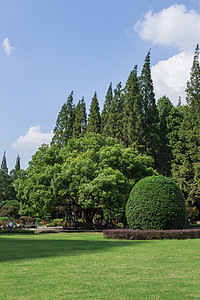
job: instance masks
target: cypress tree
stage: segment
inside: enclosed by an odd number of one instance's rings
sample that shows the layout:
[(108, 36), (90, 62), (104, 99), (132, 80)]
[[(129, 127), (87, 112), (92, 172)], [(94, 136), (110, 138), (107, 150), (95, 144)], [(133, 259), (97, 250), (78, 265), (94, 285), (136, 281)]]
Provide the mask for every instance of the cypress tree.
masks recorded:
[(172, 165), (176, 156), (176, 144), (178, 143), (179, 139), (179, 132), (181, 125), (183, 121), (183, 118), (185, 107), (178, 103), (177, 107), (175, 107), (173, 106), (167, 118), (167, 127), (168, 131), (167, 135), (172, 152), (172, 161), (171, 165)]
[(133, 70), (130, 74), (126, 83), (124, 90), (125, 97), (124, 101), (123, 114), (123, 141), (125, 146), (127, 147), (131, 145), (136, 149), (139, 150), (141, 147), (143, 134), (142, 123), (142, 105), (138, 79), (137, 74), (137, 66), (135, 66)]
[(116, 133), (116, 137), (119, 141), (119, 142), (123, 144), (123, 139), (124, 141), (123, 134), (124, 133), (123, 126), (123, 116), (124, 116), (123, 112), (124, 106), (125, 96), (123, 92), (121, 82), (117, 85), (117, 88), (115, 94), (116, 99), (117, 115)]
[[(0, 206), (5, 204), (8, 201), (17, 199), (16, 198), (16, 193), (15, 191), (12, 177), (8, 174), (8, 170), (6, 158), (6, 152), (4, 152), (0, 170)], [(3, 216), (5, 216), (4, 214)]]
[(16, 198), (16, 194), (14, 186), (12, 177), (7, 174), (4, 170), (0, 169), (0, 204), (5, 204), (6, 201), (15, 200)]
[(200, 160), (200, 94), (200, 76), (199, 53), (199, 45), (197, 45), (195, 51), (193, 63), (191, 70), (190, 79), (187, 83), (186, 94), (186, 100), (187, 104), (184, 110), (183, 122), (180, 127), (179, 134), (179, 140), (176, 144), (175, 153), (175, 159), (172, 167), (172, 171), (173, 177), (181, 187), (185, 194), (189, 208), (190, 209), (191, 207), (196, 208), (199, 212), (200, 217)]
[(54, 130), (54, 135), (51, 143), (56, 145), (60, 148), (64, 147), (69, 139), (72, 138), (73, 132), (73, 127), (75, 116), (75, 108), (73, 102), (73, 91), (72, 91), (67, 100), (62, 107), (60, 112), (59, 113)]
[(18, 153), (16, 160), (16, 163), (14, 169), (11, 170), (10, 174), (14, 181), (15, 180), (18, 178), (17, 172), (20, 170), (20, 158)]
[(6, 152), (4, 152), (1, 165), (1, 170), (5, 172), (7, 174), (8, 174), (8, 170), (6, 158)]
[(158, 112), (156, 104), (154, 91), (153, 84), (151, 76), (150, 63), (150, 50), (149, 50), (145, 59), (145, 62), (142, 69), (140, 79), (140, 90), (142, 98), (143, 123), (143, 136), (144, 150), (146, 154), (151, 155), (157, 162), (158, 156), (158, 150), (157, 152), (158, 146), (158, 124), (159, 120), (158, 116)]
[(101, 116), (101, 119), (102, 129), (105, 127), (108, 121), (108, 119), (111, 107), (111, 103), (113, 98), (112, 85), (112, 83), (110, 83), (105, 99)]
[(119, 107), (119, 104), (121, 96), (121, 81), (114, 90), (114, 95), (112, 98), (112, 100), (110, 106), (110, 110), (107, 121), (105, 125), (102, 130), (102, 134), (105, 136), (110, 136), (114, 138), (116, 137), (117, 131), (117, 127), (118, 117), (120, 112), (118, 111)]
[(171, 174), (171, 169), (172, 153), (172, 149), (170, 145), (169, 136), (168, 134), (169, 130), (168, 121), (169, 123), (169, 117), (173, 108), (173, 106), (169, 99), (165, 96), (163, 96), (163, 97), (159, 99), (157, 105), (158, 105), (159, 119), (159, 145), (158, 152), (157, 169), (159, 172), (161, 174), (169, 177)]
[(87, 126), (87, 133), (93, 132), (96, 133), (101, 133), (101, 119), (99, 105), (97, 97), (97, 93), (95, 92), (91, 102), (88, 119)]
[(75, 109), (75, 118), (73, 126), (73, 136), (74, 138), (78, 138), (82, 136), (84, 136), (86, 129), (87, 117), (86, 110), (86, 106), (84, 98), (84, 96), (81, 101), (80, 99)]

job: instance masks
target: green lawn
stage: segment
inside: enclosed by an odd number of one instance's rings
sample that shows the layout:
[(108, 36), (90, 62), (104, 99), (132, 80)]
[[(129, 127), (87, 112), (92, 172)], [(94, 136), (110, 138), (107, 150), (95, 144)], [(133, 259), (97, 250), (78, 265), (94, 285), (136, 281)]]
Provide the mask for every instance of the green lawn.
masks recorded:
[(9, 234), (0, 236), (0, 300), (15, 299), (42, 299), (46, 300), (57, 299), (124, 299), (200, 299), (200, 240), (172, 240), (150, 241), (137, 241), (105, 240), (100, 233), (62, 233), (58, 234), (24, 235)]

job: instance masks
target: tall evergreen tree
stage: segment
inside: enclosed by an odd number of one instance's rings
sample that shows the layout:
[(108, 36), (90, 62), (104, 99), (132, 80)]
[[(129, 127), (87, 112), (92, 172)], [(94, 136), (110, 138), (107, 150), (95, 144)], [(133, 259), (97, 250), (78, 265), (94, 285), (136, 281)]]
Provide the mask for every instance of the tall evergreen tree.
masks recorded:
[(110, 110), (106, 124), (103, 126), (102, 133), (105, 136), (110, 136), (114, 138), (116, 137), (117, 131), (117, 123), (119, 118), (118, 118), (121, 111), (119, 113), (119, 104), (121, 96), (121, 81), (114, 90), (114, 95), (112, 98), (112, 100), (110, 106)]
[(73, 102), (73, 91), (72, 91), (68, 98), (66, 104), (65, 102), (61, 109), (59, 113), (54, 130), (54, 135), (52, 140), (52, 144), (56, 144), (59, 148), (61, 148), (66, 145), (68, 140), (72, 138), (73, 132), (73, 127), (75, 116), (75, 108)]
[(4, 152), (1, 165), (1, 170), (8, 174), (8, 170), (6, 156), (6, 152)]
[(142, 104), (141, 100), (142, 100), (140, 93), (137, 72), (137, 66), (135, 66), (133, 70), (130, 74), (126, 83), (124, 90), (125, 97), (124, 101), (123, 114), (123, 141), (125, 146), (127, 147), (131, 145), (137, 150), (141, 149), (142, 140), (143, 136), (143, 132), (142, 123), (143, 119), (142, 112)]
[(158, 125), (159, 121), (158, 112), (156, 104), (154, 91), (153, 84), (151, 76), (150, 61), (150, 50), (149, 50), (145, 59), (145, 62), (142, 69), (140, 79), (140, 90), (142, 97), (143, 122), (143, 137), (144, 149), (147, 154), (152, 156), (155, 160), (155, 162), (158, 158)]
[(111, 103), (113, 98), (112, 85), (112, 83), (110, 83), (105, 99), (105, 100), (102, 111), (101, 117), (102, 131), (103, 129), (106, 125), (107, 124), (110, 111), (111, 107)]
[(16, 194), (13, 182), (13, 178), (8, 174), (8, 169), (6, 159), (6, 154), (4, 151), (4, 153), (0, 170), (0, 217), (5, 216), (11, 217), (15, 217), (18, 216), (19, 203), (16, 199)]
[(15, 180), (18, 178), (17, 172), (20, 170), (20, 157), (18, 153), (16, 160), (16, 163), (14, 169), (11, 170), (10, 174), (14, 181)]
[(97, 97), (97, 93), (95, 92), (91, 102), (88, 119), (87, 126), (87, 133), (93, 132), (96, 133), (101, 133), (101, 119), (99, 105)]
[(74, 138), (78, 138), (84, 136), (86, 129), (87, 118), (86, 109), (86, 104), (84, 98), (84, 96), (81, 101), (80, 99), (75, 109), (75, 118), (73, 126), (73, 136)]
[(169, 127), (168, 123), (169, 121), (169, 117), (173, 108), (173, 106), (169, 99), (165, 96), (163, 96), (163, 97), (159, 99), (157, 105), (158, 105), (159, 119), (159, 144), (158, 151), (157, 170), (158, 170), (160, 174), (167, 176), (171, 176), (171, 169), (172, 153), (172, 149), (170, 145), (169, 134), (168, 136), (169, 131)]
[(193, 63), (190, 75), (190, 79), (187, 83), (186, 94), (186, 100), (187, 104), (184, 110), (184, 115), (182, 124), (179, 131), (179, 141), (176, 143), (175, 156), (176, 154), (174, 163), (172, 167), (172, 173), (174, 178), (180, 186), (184, 192), (186, 197), (189, 208), (193, 207), (198, 209), (200, 215), (200, 159), (200, 76), (199, 53), (199, 45), (196, 46)]
[(8, 201), (16, 199), (16, 194), (13, 183), (13, 179), (7, 173), (1, 169), (0, 170), (0, 202), (4, 204), (7, 200)]
[(167, 136), (169, 140), (169, 144), (172, 150), (172, 161), (171, 165), (172, 165), (176, 156), (176, 145), (179, 141), (179, 132), (183, 119), (185, 107), (178, 103), (177, 107), (175, 107), (173, 106), (167, 118), (167, 127), (168, 131)]
[(121, 82), (117, 85), (117, 87), (115, 91), (116, 104), (117, 110), (117, 115), (116, 132), (116, 137), (119, 141), (119, 142), (123, 144), (123, 132), (124, 134), (123, 125), (123, 116), (124, 116), (123, 112), (125, 99), (125, 95), (124, 95)]

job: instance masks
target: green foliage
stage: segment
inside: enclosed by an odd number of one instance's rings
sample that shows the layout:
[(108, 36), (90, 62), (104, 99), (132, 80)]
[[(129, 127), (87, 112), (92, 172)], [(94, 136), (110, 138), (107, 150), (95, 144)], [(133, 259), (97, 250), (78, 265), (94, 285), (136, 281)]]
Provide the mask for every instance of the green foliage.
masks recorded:
[(167, 117), (167, 128), (168, 130), (167, 137), (169, 141), (169, 144), (172, 150), (172, 163), (173, 163), (176, 156), (176, 150), (177, 152), (176, 146), (180, 139), (179, 138), (179, 130), (183, 121), (184, 110), (187, 107), (179, 105), (176, 107), (173, 106), (168, 116)]
[(200, 237), (200, 230), (196, 229), (191, 229), (171, 230), (135, 230), (129, 229), (123, 230), (117, 229), (119, 230), (113, 229), (115, 230), (110, 229), (112, 230), (104, 230), (103, 233), (104, 237), (110, 239), (116, 239), (143, 240), (160, 240), (165, 239), (163, 240), (170, 239), (180, 240), (185, 239), (199, 239)]
[(159, 124), (158, 112), (156, 104), (154, 91), (153, 84), (151, 76), (150, 57), (150, 50), (145, 58), (145, 62), (142, 69), (140, 78), (139, 79), (140, 87), (140, 91), (142, 98), (143, 123), (143, 136), (144, 152), (149, 155), (150, 155), (155, 159), (155, 163), (157, 163), (158, 153), (158, 146), (159, 142), (158, 137), (158, 122)]
[(159, 153), (157, 161), (157, 168), (160, 174), (167, 176), (170, 176), (171, 174), (172, 151), (172, 149), (170, 145), (169, 134), (168, 136), (169, 130), (169, 117), (173, 108), (173, 106), (169, 99), (165, 96), (163, 96), (163, 97), (159, 99), (157, 104), (158, 108), (159, 118), (159, 146), (158, 151)]
[(108, 123), (108, 118), (110, 114), (112, 100), (113, 100), (112, 83), (110, 83), (105, 99), (102, 112), (101, 117), (102, 129), (104, 129), (104, 128)]
[(99, 211), (110, 210), (120, 213), (124, 213), (127, 199), (130, 191), (135, 182), (148, 175), (157, 174), (152, 168), (153, 159), (145, 155), (141, 155), (136, 151), (131, 148), (125, 148), (119, 144), (117, 140), (112, 138), (103, 138), (101, 135), (93, 133), (81, 138), (69, 140), (66, 146), (59, 151), (55, 146), (50, 146), (43, 145), (32, 158), (27, 171), (20, 171), (16, 183), (17, 195), (20, 200), (20, 213), (33, 216), (43, 216), (54, 211), (57, 206), (64, 206), (69, 214), (71, 209), (82, 211), (85, 216), (86, 220), (91, 221), (94, 214)]
[(85, 135), (86, 129), (87, 117), (86, 110), (86, 106), (85, 101), (83, 96), (82, 100), (79, 101), (75, 109), (75, 118), (73, 126), (73, 138), (78, 138)]
[[(103, 125), (102, 126), (102, 134), (105, 136), (109, 136), (115, 138), (117, 133), (117, 125), (119, 113), (118, 108), (119, 100), (121, 96), (121, 84), (118, 84), (116, 89), (114, 91), (114, 96), (111, 101), (109, 114), (108, 114), (107, 118), (107, 122)], [(102, 117), (103, 119), (103, 114)]]
[(16, 194), (15, 189), (13, 184), (13, 180), (11, 176), (8, 175), (8, 173), (0, 169), (0, 203), (2, 203), (2, 204), (6, 201), (8, 201), (16, 199)]
[(101, 133), (101, 119), (99, 105), (97, 97), (97, 93), (95, 92), (91, 102), (88, 119), (87, 128), (87, 133), (91, 133), (92, 132), (97, 133)]
[[(178, 132), (178, 140), (175, 146), (174, 154), (175, 156), (174, 161), (172, 167), (172, 174), (174, 179), (179, 185), (183, 191), (186, 197), (187, 203), (188, 208), (192, 207), (196, 208), (200, 212), (200, 171), (199, 173), (200, 167), (200, 109), (200, 76), (199, 53), (199, 46), (197, 45), (195, 52), (192, 69), (191, 68), (190, 79), (187, 84), (186, 95), (187, 105), (184, 109), (183, 122), (182, 122)], [(193, 213), (189, 216), (192, 217), (195, 210), (188, 209)], [(197, 217), (199, 217), (200, 213), (199, 213)]]
[(8, 170), (6, 156), (6, 152), (4, 152), (1, 165), (1, 170), (8, 174)]
[(137, 66), (135, 66), (133, 71), (130, 74), (126, 83), (126, 85), (124, 89), (124, 95), (123, 120), (123, 144), (127, 147), (133, 145), (134, 149), (139, 150), (141, 148), (143, 136), (143, 124), (142, 103), (142, 99), (139, 88), (139, 84), (137, 74)]
[[(123, 89), (120, 82), (112, 93), (112, 83), (110, 83), (105, 99), (101, 116), (96, 91), (91, 102), (88, 119), (86, 113), (86, 105), (83, 97), (74, 107), (72, 91), (66, 102), (62, 107), (57, 119), (51, 146), (42, 145), (32, 158), (26, 171), (20, 170), (20, 159), (18, 154), (15, 168), (11, 171), (12, 183), (9, 177), (0, 173), (0, 179), (4, 178), (0, 184), (0, 209), (13, 206), (6, 201), (16, 200), (16, 194), (10, 191), (16, 188), (20, 204), (20, 213), (35, 216), (50, 214), (55, 218), (58, 211), (65, 213), (76, 210), (91, 217), (100, 210), (110, 214), (124, 211), (128, 193), (133, 185), (142, 178), (157, 173), (153, 171), (152, 166), (156, 168), (159, 174), (172, 177), (178, 184), (186, 196), (189, 215), (192, 220), (200, 217), (200, 157), (199, 153), (200, 145), (200, 108), (199, 104), (200, 94), (200, 81), (199, 48), (197, 44), (190, 80), (187, 84), (187, 106), (181, 106), (181, 98), (175, 108), (166, 96), (159, 99), (156, 106), (155, 97), (151, 75), (150, 54), (148, 50), (140, 77), (137, 73), (137, 65), (131, 72)], [(6, 159), (4, 154), (0, 170), (8, 174)]]
[(9, 220), (9, 217), (0, 217), (0, 222), (7, 221)]
[(185, 199), (180, 189), (172, 179), (162, 176), (151, 176), (143, 179), (138, 182), (133, 188), (131, 192), (127, 203), (126, 210), (126, 214), (128, 223), (130, 228), (135, 229), (140, 229), (144, 230), (153, 229), (180, 229), (185, 228), (186, 224), (187, 216), (186, 210)]
[(18, 153), (16, 160), (15, 168), (11, 170), (10, 174), (14, 181), (15, 180), (19, 177), (18, 176), (17, 174), (20, 169), (20, 158)]
[(15, 218), (16, 220), (19, 216), (19, 212), (18, 214), (20, 204), (18, 200), (9, 200), (11, 201), (7, 201), (3, 202), (3, 205), (0, 211), (0, 216), (6, 216), (10, 218)]
[(50, 147), (47, 145), (43, 144), (36, 153), (32, 157), (32, 159), (29, 163), (29, 168), (25, 171), (21, 169), (18, 173), (18, 178), (15, 182), (15, 187), (17, 192), (17, 196), (20, 202), (20, 208), (19, 212), (21, 215), (34, 216), (38, 216), (45, 215), (52, 212), (52, 207), (54, 208), (59, 200), (54, 197), (52, 181), (54, 175), (60, 168), (59, 162), (63, 161), (58, 155), (59, 149), (53, 145)]
[(71, 137), (72, 139), (73, 131), (73, 127), (75, 115), (75, 108), (73, 102), (73, 91), (72, 91), (68, 98), (66, 104), (65, 102), (61, 109), (59, 113), (54, 130), (54, 135), (51, 143), (56, 145), (60, 148), (61, 148), (68, 143), (67, 142)]
[(0, 230), (0, 235), (9, 235), (18, 234), (22, 234), (26, 235), (28, 234), (33, 235), (34, 233), (34, 231), (33, 230), (29, 230), (25, 229), (27, 230), (17, 229), (12, 229), (10, 233), (10, 229), (3, 229), (5, 230)]

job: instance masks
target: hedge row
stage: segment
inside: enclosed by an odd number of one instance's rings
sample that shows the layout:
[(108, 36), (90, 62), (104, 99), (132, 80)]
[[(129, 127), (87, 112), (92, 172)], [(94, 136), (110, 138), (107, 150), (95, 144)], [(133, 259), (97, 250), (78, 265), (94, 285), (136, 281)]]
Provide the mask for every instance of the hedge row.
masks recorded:
[[(32, 230), (28, 230), (16, 229), (12, 229), (11, 232), (11, 234), (34, 234), (34, 231)], [(0, 230), (0, 235), (7, 234), (9, 233), (10, 235), (10, 230), (8, 229), (3, 229), (5, 230)]]
[(200, 238), (200, 229), (193, 229), (173, 230), (141, 230), (121, 229), (116, 229), (112, 230), (104, 230), (102, 235), (106, 238), (111, 239), (119, 239), (140, 240), (151, 240), (155, 239), (159, 240), (166, 239), (196, 239)]

